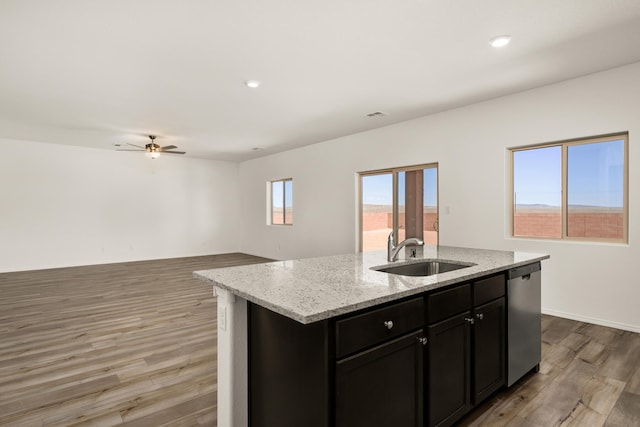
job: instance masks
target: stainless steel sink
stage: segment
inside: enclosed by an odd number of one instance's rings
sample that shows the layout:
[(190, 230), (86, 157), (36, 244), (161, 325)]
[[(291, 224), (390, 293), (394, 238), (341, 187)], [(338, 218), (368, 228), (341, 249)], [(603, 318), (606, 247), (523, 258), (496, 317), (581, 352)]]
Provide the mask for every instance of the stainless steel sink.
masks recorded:
[(464, 264), (441, 261), (426, 261), (422, 262), (418, 262), (407, 264), (381, 267), (372, 269), (385, 273), (408, 276), (428, 276), (436, 274), (448, 272), (469, 267), (476, 264)]

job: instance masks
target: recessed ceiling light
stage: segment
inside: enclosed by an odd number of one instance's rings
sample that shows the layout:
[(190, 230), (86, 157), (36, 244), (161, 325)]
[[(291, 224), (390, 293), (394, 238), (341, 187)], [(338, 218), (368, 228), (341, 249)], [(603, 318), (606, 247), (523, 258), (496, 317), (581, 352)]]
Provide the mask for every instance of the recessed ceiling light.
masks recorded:
[(250, 88), (258, 88), (261, 84), (261, 82), (256, 80), (247, 80), (246, 82), (245, 80), (245, 85)]
[(497, 48), (503, 47), (509, 44), (511, 40), (511, 36), (509, 35), (499, 35), (493, 37), (489, 39), (489, 43), (492, 47)]

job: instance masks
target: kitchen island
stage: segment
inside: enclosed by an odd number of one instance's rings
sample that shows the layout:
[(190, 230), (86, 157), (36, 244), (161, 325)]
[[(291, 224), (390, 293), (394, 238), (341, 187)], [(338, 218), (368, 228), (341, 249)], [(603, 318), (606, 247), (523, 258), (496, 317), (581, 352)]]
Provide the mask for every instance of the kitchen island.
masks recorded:
[[(470, 353), (472, 315), (481, 316), (480, 303), (494, 304), (504, 297), (505, 273), (512, 268), (533, 264), (549, 257), (541, 254), (435, 246), (418, 247), (414, 258), (395, 261), (393, 265), (417, 263), (426, 260), (465, 264), (464, 268), (434, 275), (413, 277), (376, 271), (388, 264), (385, 251), (361, 253), (277, 262), (193, 272), (195, 276), (213, 285), (218, 299), (218, 422), (220, 426), (247, 426), (252, 412), (251, 425), (269, 425), (277, 416), (281, 425), (298, 422), (302, 425), (340, 425), (348, 414), (341, 391), (352, 394), (350, 373), (359, 372), (354, 363), (359, 356), (380, 361), (378, 354), (402, 355), (407, 360), (420, 362), (403, 373), (418, 379), (405, 387), (413, 393), (407, 407), (421, 420), (423, 415), (423, 388), (428, 389), (431, 377), (425, 383), (422, 370), (423, 348), (430, 333), (438, 343), (440, 330), (460, 331), (461, 343)], [(395, 322), (384, 319), (384, 336), (377, 332), (367, 333), (370, 322), (377, 322), (385, 316), (395, 316)], [(475, 359), (469, 354), (460, 359), (465, 367)], [(468, 323), (459, 329), (452, 322), (459, 318)], [(470, 396), (458, 412), (467, 410), (472, 405)], [(444, 421), (429, 424), (444, 425), (454, 418), (447, 417)], [(471, 369), (464, 380), (470, 384)], [(495, 334), (505, 335), (503, 328)], [(502, 341), (497, 351), (505, 348)], [(480, 301), (484, 294), (492, 296)], [(435, 353), (427, 359), (435, 360)], [(469, 394), (467, 383), (464, 393)]]

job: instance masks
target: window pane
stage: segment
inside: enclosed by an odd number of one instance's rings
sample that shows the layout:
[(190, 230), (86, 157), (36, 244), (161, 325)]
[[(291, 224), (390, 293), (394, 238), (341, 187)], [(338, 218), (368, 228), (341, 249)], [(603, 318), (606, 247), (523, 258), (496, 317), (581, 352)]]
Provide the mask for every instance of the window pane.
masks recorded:
[(423, 198), (424, 211), (423, 230), (423, 238), (426, 244), (438, 244), (438, 224), (437, 187), (437, 168), (424, 169), (423, 176), (424, 181), (423, 185), (424, 189)]
[(388, 236), (392, 229), (393, 225), (393, 210), (392, 206), (393, 192), (393, 186), (392, 173), (387, 174), (373, 175), (366, 175), (361, 177), (362, 189), (362, 250), (366, 251), (382, 249), (386, 248)]
[(284, 185), (283, 181), (276, 181), (272, 183), (272, 224), (284, 224), (284, 197)]
[(560, 146), (546, 147), (513, 152), (513, 166), (514, 206), (513, 230), (514, 236), (545, 237), (562, 238), (562, 219), (561, 214), (562, 196), (561, 191), (562, 185), (561, 168), (562, 151)]
[[(437, 243), (436, 220), (437, 212), (436, 199), (437, 183), (434, 178), (436, 169), (427, 169), (398, 172), (398, 218), (399, 224), (398, 241), (413, 237), (425, 240), (428, 243)], [(425, 205), (431, 202), (431, 206)]]
[(293, 189), (292, 191), (293, 184), (291, 179), (284, 182), (284, 186), (285, 186), (284, 190), (285, 198), (284, 196), (285, 212), (284, 223), (289, 225), (293, 224), (293, 218), (292, 197)]
[(567, 236), (572, 237), (593, 237), (598, 238), (621, 239), (625, 236), (623, 227), (624, 215), (623, 211), (624, 201), (624, 140), (619, 140), (567, 146), (567, 195), (568, 199), (567, 214)]
[(396, 243), (403, 241), (406, 237), (406, 215), (405, 217), (406, 209), (406, 174), (403, 170), (397, 173), (398, 185), (398, 219), (397, 230)]
[[(389, 234), (392, 230), (396, 230), (396, 243), (414, 237), (422, 239), (429, 244), (438, 244), (437, 219), (437, 167), (428, 167), (424, 169), (417, 169), (411, 168), (397, 168), (390, 172), (382, 172), (369, 175), (361, 175), (361, 183), (362, 203), (361, 207), (362, 219), (360, 233), (363, 251), (386, 249)], [(393, 200), (395, 194), (398, 200)]]

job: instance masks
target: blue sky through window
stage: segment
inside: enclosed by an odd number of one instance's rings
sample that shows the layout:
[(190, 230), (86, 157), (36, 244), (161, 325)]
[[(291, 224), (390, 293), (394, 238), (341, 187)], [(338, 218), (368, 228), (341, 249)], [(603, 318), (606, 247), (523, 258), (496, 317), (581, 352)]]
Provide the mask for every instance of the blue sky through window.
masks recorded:
[(624, 140), (616, 140), (597, 143), (569, 146), (567, 155), (568, 159), (567, 165), (568, 205), (578, 205), (608, 207), (623, 207), (624, 157)]
[(292, 181), (288, 180), (289, 181), (276, 181), (272, 182), (272, 202), (274, 207), (278, 208), (282, 208), (283, 192), (284, 190), (285, 198), (285, 207), (292, 207), (292, 185), (293, 187)]
[[(574, 206), (623, 207), (624, 145), (623, 139), (603, 142), (567, 146), (567, 182), (568, 204)], [(560, 207), (562, 199), (562, 150), (561, 146), (546, 147), (517, 151), (513, 152), (513, 160), (515, 203), (519, 205), (543, 205)]]
[(391, 173), (387, 174), (373, 175), (362, 176), (362, 181), (363, 191), (362, 190), (363, 204), (374, 205), (391, 205), (393, 192), (392, 175)]
[(515, 203), (519, 205), (544, 205), (561, 207), (561, 160), (562, 152), (560, 146), (554, 146), (513, 152), (513, 160)]
[[(392, 176), (391, 172), (386, 174), (372, 175), (367, 175), (362, 177), (363, 194), (363, 204), (376, 205), (392, 205), (393, 189)], [(423, 180), (424, 184), (424, 206), (437, 206), (437, 168), (428, 168), (424, 170)], [(398, 173), (399, 188), (404, 188), (405, 180), (405, 172)], [(405, 196), (404, 192), (400, 192), (398, 196), (400, 205), (404, 205), (405, 201)]]

